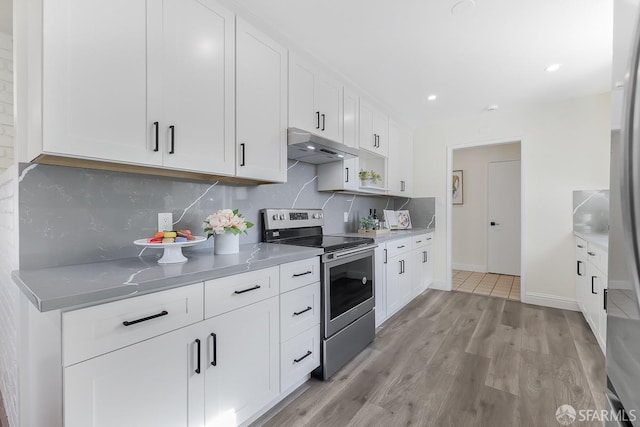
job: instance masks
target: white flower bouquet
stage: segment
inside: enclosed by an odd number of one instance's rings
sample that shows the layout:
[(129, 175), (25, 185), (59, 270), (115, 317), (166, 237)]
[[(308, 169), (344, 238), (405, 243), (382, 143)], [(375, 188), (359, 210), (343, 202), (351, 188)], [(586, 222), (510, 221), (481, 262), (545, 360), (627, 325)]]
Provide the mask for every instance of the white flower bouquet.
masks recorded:
[(216, 211), (216, 213), (208, 216), (203, 223), (204, 231), (209, 239), (211, 236), (223, 234), (227, 232), (237, 235), (241, 233), (247, 234), (247, 229), (253, 227), (254, 224), (244, 219), (237, 209), (233, 210), (229, 209), (224, 209)]

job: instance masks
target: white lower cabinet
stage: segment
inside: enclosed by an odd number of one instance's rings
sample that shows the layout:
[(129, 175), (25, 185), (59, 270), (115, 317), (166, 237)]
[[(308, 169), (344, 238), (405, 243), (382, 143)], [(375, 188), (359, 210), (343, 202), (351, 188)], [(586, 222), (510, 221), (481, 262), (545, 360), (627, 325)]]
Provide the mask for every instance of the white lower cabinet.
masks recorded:
[(575, 240), (576, 256), (576, 301), (579, 307), (604, 353), (606, 353), (606, 336), (607, 320), (606, 303), (608, 283), (607, 268), (607, 254), (605, 250), (586, 241), (577, 236)]
[(385, 244), (379, 244), (375, 251), (375, 287), (374, 291), (375, 299), (375, 323), (376, 327), (380, 326), (387, 318), (386, 292), (387, 290), (386, 282), (387, 260), (387, 252)]
[(197, 376), (194, 371), (194, 346), (187, 327), (140, 343), (111, 352), (65, 368), (63, 372), (64, 382), (64, 423), (65, 427), (156, 426), (164, 426), (169, 427), (186, 425), (188, 419), (190, 425), (197, 425), (189, 416), (190, 382)]
[(411, 252), (408, 251), (402, 254), (388, 258), (387, 263), (387, 315), (388, 317), (394, 314), (412, 299), (412, 281), (411, 272), (413, 266)]
[[(246, 424), (279, 399), (295, 385), (305, 380), (320, 363), (320, 304), (319, 257), (213, 280), (186, 287), (64, 313), (62, 336), (69, 335), (62, 352), (81, 347), (88, 332), (75, 326), (78, 321), (89, 322), (92, 316), (97, 318), (89, 326), (95, 335), (108, 332), (108, 343), (100, 347), (93, 345), (101, 354), (75, 352), (63, 369), (64, 425), (69, 427), (104, 426), (207, 426), (232, 426)], [(280, 294), (280, 276), (289, 291)], [(184, 317), (179, 301), (191, 317)], [(138, 342), (132, 343), (131, 336), (139, 337)], [(130, 323), (133, 315), (140, 318)]]
[(204, 400), (205, 426), (225, 426), (241, 424), (279, 395), (279, 328), (278, 324), (279, 310), (278, 297), (274, 297), (215, 317), (204, 322), (200, 331), (201, 347), (201, 368), (205, 377)]

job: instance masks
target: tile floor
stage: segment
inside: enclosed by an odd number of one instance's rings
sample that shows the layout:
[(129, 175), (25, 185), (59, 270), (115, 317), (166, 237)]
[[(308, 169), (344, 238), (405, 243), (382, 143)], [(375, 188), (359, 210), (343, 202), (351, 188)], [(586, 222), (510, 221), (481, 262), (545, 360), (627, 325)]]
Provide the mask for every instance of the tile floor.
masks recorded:
[(520, 301), (520, 277), (490, 273), (486, 273), (458, 270), (453, 270), (453, 289), (457, 291), (490, 296)]

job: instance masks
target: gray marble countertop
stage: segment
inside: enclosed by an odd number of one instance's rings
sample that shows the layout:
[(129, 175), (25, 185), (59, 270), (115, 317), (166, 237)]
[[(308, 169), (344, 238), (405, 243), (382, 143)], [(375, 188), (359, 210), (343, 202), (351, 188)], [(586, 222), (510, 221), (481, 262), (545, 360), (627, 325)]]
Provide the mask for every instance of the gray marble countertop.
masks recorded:
[(323, 254), (322, 249), (267, 243), (241, 245), (239, 254), (225, 255), (213, 255), (213, 248), (198, 249), (185, 254), (189, 259), (186, 263), (158, 265), (156, 257), (139, 257), (103, 262), (33, 270), (19, 270), (12, 273), (13, 279), (39, 311), (44, 312), (59, 309), (67, 309), (77, 306), (101, 303), (159, 291), (240, 273), (313, 257)]
[(608, 251), (608, 241), (609, 237), (607, 233), (592, 233), (578, 232), (574, 231), (574, 234), (590, 243), (592, 243), (598, 246), (607, 251)]
[[(422, 234), (436, 231), (434, 227), (430, 228), (415, 228), (408, 230), (393, 230), (388, 234), (376, 237), (374, 237), (375, 243), (379, 244), (389, 241)], [(350, 236), (350, 237), (355, 236), (361, 237), (364, 235), (356, 233), (345, 233), (339, 235)]]

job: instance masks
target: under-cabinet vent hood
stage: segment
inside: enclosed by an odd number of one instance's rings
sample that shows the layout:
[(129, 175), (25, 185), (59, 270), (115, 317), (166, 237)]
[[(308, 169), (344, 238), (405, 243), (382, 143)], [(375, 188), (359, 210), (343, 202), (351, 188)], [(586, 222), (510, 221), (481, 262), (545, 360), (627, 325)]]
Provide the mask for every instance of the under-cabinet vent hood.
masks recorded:
[(338, 161), (355, 157), (358, 155), (358, 150), (354, 148), (348, 147), (343, 144), (336, 142), (297, 128), (288, 128), (288, 158), (314, 164), (320, 164)]

